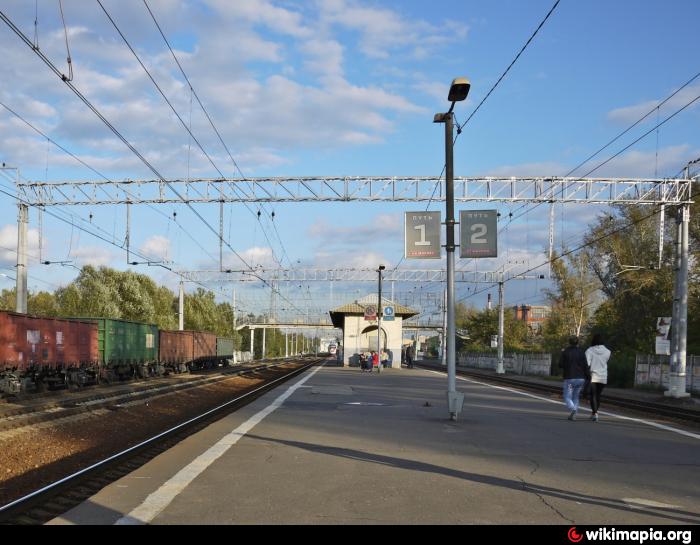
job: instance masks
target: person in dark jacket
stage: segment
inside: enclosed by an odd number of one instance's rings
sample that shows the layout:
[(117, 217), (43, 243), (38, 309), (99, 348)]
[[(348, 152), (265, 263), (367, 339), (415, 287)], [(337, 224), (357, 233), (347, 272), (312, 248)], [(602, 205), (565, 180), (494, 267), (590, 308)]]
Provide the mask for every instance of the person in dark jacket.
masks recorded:
[(560, 358), (559, 365), (563, 370), (563, 396), (565, 404), (570, 411), (568, 420), (575, 420), (579, 405), (580, 394), (586, 383), (591, 377), (586, 355), (583, 349), (578, 346), (580, 340), (575, 336), (569, 337), (569, 346), (563, 350)]

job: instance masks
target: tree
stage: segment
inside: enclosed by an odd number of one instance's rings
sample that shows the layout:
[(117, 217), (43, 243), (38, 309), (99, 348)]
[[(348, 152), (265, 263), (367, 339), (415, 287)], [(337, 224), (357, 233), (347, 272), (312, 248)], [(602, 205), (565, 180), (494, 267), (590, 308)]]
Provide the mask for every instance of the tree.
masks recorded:
[(543, 331), (548, 344), (560, 344), (569, 336), (574, 335), (579, 337), (586, 332), (592, 312), (599, 301), (597, 295), (600, 288), (600, 282), (591, 268), (591, 256), (586, 250), (567, 255), (563, 258), (555, 255), (551, 265), (554, 284), (554, 290), (545, 290), (552, 308), (552, 313), (546, 322)]

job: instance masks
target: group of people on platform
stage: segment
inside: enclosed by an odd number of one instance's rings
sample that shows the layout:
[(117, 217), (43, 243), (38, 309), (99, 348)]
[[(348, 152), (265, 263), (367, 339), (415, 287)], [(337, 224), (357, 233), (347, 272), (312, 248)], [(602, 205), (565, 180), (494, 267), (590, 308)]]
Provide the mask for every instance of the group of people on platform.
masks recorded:
[(575, 336), (569, 337), (569, 346), (563, 350), (560, 358), (559, 365), (563, 370), (563, 394), (564, 402), (570, 413), (568, 419), (575, 421), (579, 406), (579, 399), (583, 390), (588, 392), (592, 414), (590, 418), (594, 421), (598, 421), (598, 412), (602, 392), (607, 382), (607, 364), (611, 354), (610, 350), (605, 347), (602, 335), (596, 334), (592, 340), (591, 346), (585, 352), (579, 345), (579, 338)]
[(371, 373), (374, 367), (376, 368), (378, 373), (381, 372), (382, 367), (389, 365), (389, 356), (387, 352), (383, 351), (382, 350), (381, 355), (375, 351), (368, 351), (359, 353), (361, 372), (367, 371)]

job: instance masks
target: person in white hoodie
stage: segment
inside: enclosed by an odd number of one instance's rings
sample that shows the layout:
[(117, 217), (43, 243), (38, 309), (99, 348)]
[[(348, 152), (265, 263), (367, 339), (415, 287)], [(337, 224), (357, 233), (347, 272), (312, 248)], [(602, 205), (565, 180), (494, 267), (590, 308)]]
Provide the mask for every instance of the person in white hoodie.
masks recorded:
[(596, 334), (593, 338), (591, 345), (585, 353), (591, 376), (590, 401), (592, 413), (591, 420), (598, 421), (598, 412), (601, 394), (607, 382), (608, 371), (607, 366), (611, 353), (604, 345), (603, 339), (600, 334)]

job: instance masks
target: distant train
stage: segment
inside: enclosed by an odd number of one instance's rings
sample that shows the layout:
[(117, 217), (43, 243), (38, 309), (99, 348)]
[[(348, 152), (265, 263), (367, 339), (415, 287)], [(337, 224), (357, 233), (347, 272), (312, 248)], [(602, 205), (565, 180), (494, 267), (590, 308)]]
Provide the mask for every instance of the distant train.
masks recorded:
[(0, 392), (17, 393), (34, 389), (73, 387), (138, 377), (142, 378), (224, 365), (233, 357), (233, 339), (218, 337), (214, 333), (198, 331), (175, 331), (159, 330), (156, 325), (124, 320), (104, 318), (50, 318), (0, 311)]
[(336, 355), (337, 353), (337, 344), (329, 344), (329, 346), (328, 350), (330, 355)]

